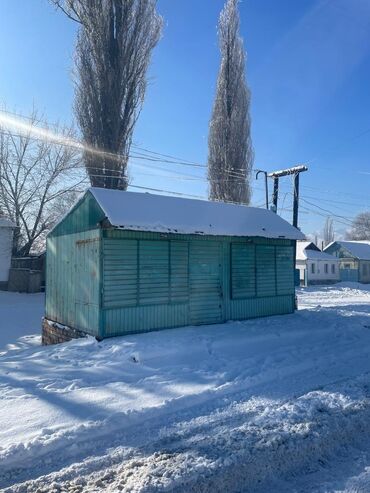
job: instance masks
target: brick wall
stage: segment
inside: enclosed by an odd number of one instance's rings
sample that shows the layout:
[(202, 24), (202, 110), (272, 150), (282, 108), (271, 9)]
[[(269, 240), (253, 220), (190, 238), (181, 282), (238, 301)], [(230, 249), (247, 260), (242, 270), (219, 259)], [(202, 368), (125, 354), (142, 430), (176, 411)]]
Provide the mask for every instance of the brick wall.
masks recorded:
[(48, 345), (57, 344), (69, 341), (73, 339), (81, 338), (86, 337), (86, 333), (79, 330), (64, 326), (63, 327), (56, 323), (45, 318), (43, 318), (42, 327), (42, 345)]

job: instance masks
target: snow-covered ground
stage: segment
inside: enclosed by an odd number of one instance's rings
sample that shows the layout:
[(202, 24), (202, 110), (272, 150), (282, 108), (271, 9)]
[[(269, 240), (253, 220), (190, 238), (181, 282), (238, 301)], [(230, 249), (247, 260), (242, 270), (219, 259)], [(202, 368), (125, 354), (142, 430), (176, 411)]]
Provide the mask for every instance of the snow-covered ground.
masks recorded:
[[(183, 328), (108, 340), (99, 343), (89, 338), (47, 348), (37, 345), (42, 309), (42, 297), (0, 293), (0, 324), (2, 353), (0, 359), (0, 487), (9, 492), (96, 492), (100, 491), (149, 492), (171, 491), (186, 492), (360, 492), (370, 491), (370, 400), (370, 287), (350, 283), (327, 287), (299, 289), (299, 310), (295, 314), (221, 325)], [(24, 337), (10, 345), (3, 335), (12, 331), (18, 338), (22, 328)]]
[(44, 309), (44, 295), (39, 293), (35, 294), (24, 294), (0, 291), (0, 356), (4, 350), (17, 349), (27, 346), (40, 344), (39, 337), (35, 338), (34, 334), (40, 335), (40, 322)]

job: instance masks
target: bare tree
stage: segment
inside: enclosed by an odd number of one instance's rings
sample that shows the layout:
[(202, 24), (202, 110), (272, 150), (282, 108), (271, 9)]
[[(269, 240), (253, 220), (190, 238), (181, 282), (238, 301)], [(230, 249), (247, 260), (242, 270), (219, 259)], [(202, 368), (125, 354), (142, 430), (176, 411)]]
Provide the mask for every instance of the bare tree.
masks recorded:
[[(35, 111), (27, 122), (28, 130), (19, 135), (4, 127), (0, 127), (0, 209), (4, 215), (8, 216), (18, 227), (15, 237), (14, 254), (19, 255), (28, 255), (31, 250), (41, 248), (47, 232), (59, 218), (70, 206), (72, 201), (76, 198), (77, 192), (87, 182), (85, 173), (79, 164), (81, 160), (81, 154), (79, 150), (64, 143), (55, 143), (42, 138), (34, 139), (32, 130), (39, 127), (40, 119)], [(72, 130), (59, 128), (55, 130), (66, 138), (72, 137)]]
[(329, 216), (326, 220), (323, 230), (323, 239), (324, 247), (325, 247), (330, 243), (334, 241), (335, 233), (334, 235), (334, 230), (333, 221)]
[(245, 61), (246, 57), (242, 39), (239, 32), (239, 26), (240, 22), (238, 8), (239, 0), (227, 0), (220, 16), (218, 29), (221, 54), (221, 64), (217, 84), (216, 96), (210, 123), (208, 167), (208, 176), (210, 184), (210, 199), (249, 204), (251, 196), (250, 181), (250, 176), (254, 158), (251, 137), (251, 124), (249, 112), (250, 102), (250, 92), (246, 84), (245, 69)]
[(352, 223), (351, 229), (347, 235), (347, 239), (352, 240), (370, 240), (370, 212), (366, 211), (366, 212), (361, 213), (356, 216)]
[[(156, 11), (156, 0), (51, 0), (51, 2), (63, 11), (67, 16), (80, 24), (76, 50), (76, 71), (75, 113), (87, 148), (84, 155), (84, 161), (92, 185), (98, 187), (126, 189), (128, 184), (127, 165), (134, 127), (143, 103), (147, 84), (146, 73), (150, 62), (152, 50), (159, 40), (162, 28), (162, 19)], [(90, 152), (91, 148), (96, 149), (101, 152)]]

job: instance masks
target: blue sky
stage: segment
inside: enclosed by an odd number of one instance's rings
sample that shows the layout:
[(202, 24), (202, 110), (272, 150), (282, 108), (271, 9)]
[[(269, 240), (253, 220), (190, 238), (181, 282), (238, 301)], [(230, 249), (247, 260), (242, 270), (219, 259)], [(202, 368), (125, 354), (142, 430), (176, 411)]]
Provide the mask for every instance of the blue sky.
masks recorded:
[[(240, 5), (242, 31), (248, 56), (247, 77), (252, 94), (252, 134), (255, 151), (255, 167), (271, 170), (307, 163), (310, 171), (302, 175), (300, 227), (307, 233), (321, 230), (326, 215), (331, 213), (346, 218), (334, 217), (337, 231), (345, 230), (349, 219), (362, 210), (370, 208), (370, 1), (364, 0), (243, 0)], [(146, 101), (135, 131), (135, 143), (149, 149), (199, 163), (206, 163), (208, 124), (214, 95), (219, 59), (216, 31), (217, 18), (224, 0), (158, 0), (158, 7), (165, 20), (163, 36), (154, 53)], [(0, 101), (10, 109), (24, 114), (30, 111), (33, 104), (42, 111), (48, 121), (72, 122), (73, 86), (71, 76), (76, 25), (54, 10), (46, 0), (0, 0)], [(208, 196), (204, 170), (192, 167), (134, 161), (130, 167), (132, 184), (169, 190), (200, 196)], [(291, 180), (287, 178), (281, 182), (280, 204), (281, 209), (291, 209)], [(263, 181), (253, 182), (253, 204), (263, 204)], [(291, 219), (291, 211), (281, 211), (286, 218)]]

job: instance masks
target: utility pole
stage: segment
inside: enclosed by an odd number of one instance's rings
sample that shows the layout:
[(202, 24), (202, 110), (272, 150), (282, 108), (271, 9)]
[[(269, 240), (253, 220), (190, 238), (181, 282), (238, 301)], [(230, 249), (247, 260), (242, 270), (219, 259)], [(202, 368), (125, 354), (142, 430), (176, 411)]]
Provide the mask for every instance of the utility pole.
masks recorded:
[(262, 170), (256, 170), (256, 180), (258, 179), (258, 175), (262, 172), (265, 176), (265, 195), (266, 205), (266, 209), (269, 209), (269, 205), (268, 190), (268, 174), (266, 171)]
[(273, 178), (274, 182), (273, 203), (275, 210), (274, 212), (277, 212), (277, 208), (279, 187), (279, 178), (285, 176), (294, 175), (294, 182), (293, 205), (293, 226), (298, 228), (298, 217), (299, 195), (299, 174), (308, 170), (307, 166), (302, 165), (286, 169), (268, 173), (267, 177)]

